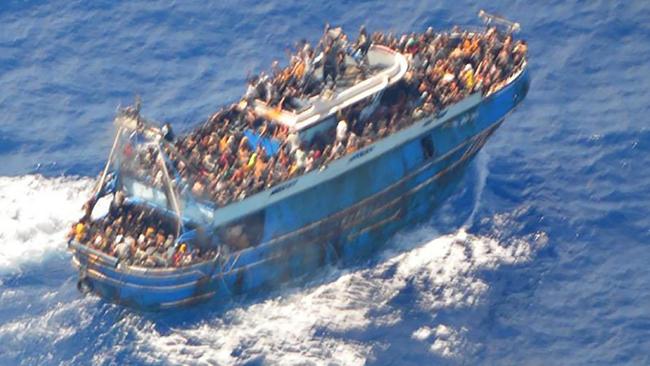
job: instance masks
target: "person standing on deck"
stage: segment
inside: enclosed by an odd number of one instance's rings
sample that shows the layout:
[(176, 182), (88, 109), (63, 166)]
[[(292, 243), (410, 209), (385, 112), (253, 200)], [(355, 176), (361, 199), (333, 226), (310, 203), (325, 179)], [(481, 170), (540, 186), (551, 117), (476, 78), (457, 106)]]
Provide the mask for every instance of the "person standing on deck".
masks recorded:
[(324, 47), (323, 56), (324, 61), (323, 64), (323, 83), (326, 84), (331, 76), (332, 82), (332, 89), (334, 89), (336, 82), (338, 68), (337, 61), (337, 51), (334, 45), (333, 41)]
[(367, 56), (369, 49), (372, 44), (372, 40), (368, 35), (365, 26), (361, 26), (359, 36), (357, 40), (357, 50), (359, 59), (359, 63), (364, 69), (369, 63)]

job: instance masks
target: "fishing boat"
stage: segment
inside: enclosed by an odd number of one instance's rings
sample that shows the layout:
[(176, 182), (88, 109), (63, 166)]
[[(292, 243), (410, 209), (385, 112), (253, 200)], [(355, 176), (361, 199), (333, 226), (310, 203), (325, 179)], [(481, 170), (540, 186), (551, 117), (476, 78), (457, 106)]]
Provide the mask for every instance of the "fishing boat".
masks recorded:
[[(174, 149), (168, 126), (163, 127), (140, 116), (138, 107), (121, 109), (115, 119), (116, 134), (107, 163), (98, 181), (95, 198), (122, 194), (122, 210), (136, 209), (156, 217), (157, 225), (174, 234), (173, 252), (181, 246), (201, 247), (206, 255), (186, 265), (141, 265), (122, 260), (118, 255), (72, 238), (68, 243), (74, 265), (79, 271), (79, 290), (98, 294), (109, 301), (149, 310), (174, 308), (212, 299), (230, 299), (234, 296), (268, 289), (332, 263), (344, 264), (357, 262), (372, 255), (397, 231), (431, 217), (432, 211), (459, 185), (464, 169), (504, 120), (524, 99), (530, 86), (526, 59), (521, 61), (504, 79), (500, 85), (490, 90), (477, 90), (433, 113), (414, 113), (408, 124), (349, 153), (315, 168), (273, 183), (237, 199), (219, 203), (196, 194), (178, 174), (170, 156)], [(373, 44), (369, 48), (362, 68), (352, 55), (345, 55), (346, 72), (335, 86), (280, 107), (259, 98), (243, 102), (247, 111), (288, 130), (307, 143), (335, 129), (342, 111), (357, 107), (359, 120), (369, 121), (384, 104), (395, 103), (395, 97), (404, 86), (413, 62), (413, 57), (383, 45)], [(147, 148), (156, 152), (157, 178), (127, 169), (129, 162), (121, 152)], [(245, 129), (248, 143), (265, 146), (271, 156), (287, 145)], [(481, 16), (492, 26), (502, 27), (511, 33), (519, 29), (518, 24), (481, 12)], [(452, 41), (462, 33), (449, 32), (444, 34)], [(104, 215), (89, 220), (102, 220)], [(315, 74), (323, 73), (315, 66)]]

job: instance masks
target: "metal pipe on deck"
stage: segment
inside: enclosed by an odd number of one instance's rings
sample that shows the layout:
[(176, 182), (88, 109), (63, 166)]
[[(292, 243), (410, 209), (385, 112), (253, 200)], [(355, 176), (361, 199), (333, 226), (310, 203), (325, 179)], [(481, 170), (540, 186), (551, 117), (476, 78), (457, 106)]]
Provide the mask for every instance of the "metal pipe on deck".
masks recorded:
[(118, 127), (114, 141), (106, 164), (104, 168), (100, 179), (95, 191), (95, 194), (98, 194), (101, 190), (104, 184), (106, 177), (108, 173), (108, 170), (112, 162), (117, 145), (122, 131), (122, 127)]
[(160, 143), (156, 144), (158, 153), (158, 160), (162, 168), (163, 173), (168, 191), (171, 199), (172, 205), (174, 210), (177, 215), (177, 221), (176, 238), (180, 234), (180, 230), (182, 223), (182, 219), (180, 207), (178, 200), (176, 196), (176, 191), (172, 185), (170, 176), (163, 157), (163, 152), (161, 148)]

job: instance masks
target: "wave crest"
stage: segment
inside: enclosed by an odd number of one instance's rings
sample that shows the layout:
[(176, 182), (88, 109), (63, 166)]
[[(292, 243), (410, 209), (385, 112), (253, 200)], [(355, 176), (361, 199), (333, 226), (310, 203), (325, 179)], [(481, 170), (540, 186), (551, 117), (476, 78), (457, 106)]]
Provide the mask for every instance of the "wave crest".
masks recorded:
[(0, 254), (0, 274), (19, 272), (22, 265), (28, 262), (39, 262), (46, 253), (65, 247), (65, 234), (73, 221), (81, 216), (81, 206), (87, 198), (92, 187), (92, 180), (88, 178), (68, 177), (48, 178), (38, 175), (27, 175), (15, 177), (0, 177), (0, 240), (2, 247)]

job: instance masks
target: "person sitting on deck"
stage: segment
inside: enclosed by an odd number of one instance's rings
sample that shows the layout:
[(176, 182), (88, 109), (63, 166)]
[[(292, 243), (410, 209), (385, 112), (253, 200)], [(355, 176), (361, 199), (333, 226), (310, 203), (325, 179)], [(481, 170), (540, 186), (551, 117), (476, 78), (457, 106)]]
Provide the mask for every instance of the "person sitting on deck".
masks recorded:
[(84, 211), (84, 219), (89, 220), (93, 211), (97, 201), (97, 198), (94, 194), (90, 199), (83, 204), (82, 208)]
[(183, 258), (185, 254), (187, 249), (187, 245), (184, 243), (182, 243), (176, 252), (173, 257), (173, 262), (174, 266), (179, 266), (182, 264)]
[(174, 142), (175, 136), (170, 123), (165, 123), (161, 129), (162, 134), (164, 139), (169, 142)]
[(341, 142), (345, 141), (347, 139), (347, 135), (348, 127), (347, 122), (344, 120), (340, 120), (337, 125), (336, 130), (336, 141)]
[(85, 221), (86, 221), (83, 217), (79, 222), (73, 225), (72, 226), (70, 231), (68, 235), (68, 239), (70, 240), (74, 239), (78, 242), (82, 242), (85, 238), (87, 233), (86, 232), (87, 228), (86, 227)]
[[(130, 240), (126, 241), (126, 239), (116, 245), (114, 250), (114, 254), (117, 258), (121, 260), (125, 260), (129, 258), (131, 253), (131, 246), (132, 244)], [(127, 239), (134, 239), (129, 237), (128, 237)]]

